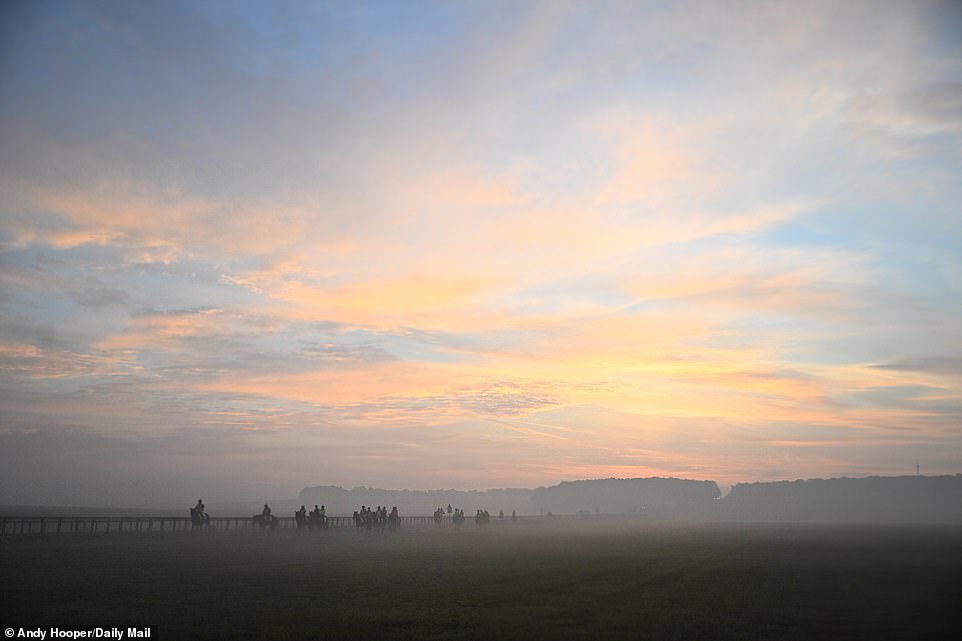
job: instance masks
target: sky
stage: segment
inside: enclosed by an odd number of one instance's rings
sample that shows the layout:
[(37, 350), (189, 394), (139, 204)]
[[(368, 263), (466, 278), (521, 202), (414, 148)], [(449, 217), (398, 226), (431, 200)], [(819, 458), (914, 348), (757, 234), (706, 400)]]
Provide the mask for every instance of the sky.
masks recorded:
[(962, 474), (962, 5), (957, 2), (117, 2), (5, 2), (0, 9), (0, 504), (123, 505), (291, 497), (304, 486), (325, 484), (409, 489), (531, 487), (584, 478), (671, 476), (720, 482), (906, 474)]

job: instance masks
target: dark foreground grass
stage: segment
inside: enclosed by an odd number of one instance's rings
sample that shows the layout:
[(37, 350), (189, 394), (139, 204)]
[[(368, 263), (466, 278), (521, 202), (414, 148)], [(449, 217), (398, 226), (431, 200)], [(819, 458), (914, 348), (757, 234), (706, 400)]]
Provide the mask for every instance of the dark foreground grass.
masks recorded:
[(312, 534), (286, 531), (48, 540), (7, 540), (0, 543), (0, 626), (60, 628), (152, 626), (159, 639), (251, 639), (274, 638), (347, 639), (822, 639), (962, 639), (962, 529), (955, 527), (693, 525), (571, 521), (520, 525), (494, 524), (484, 531), (471, 526), (370, 536), (349, 531)]

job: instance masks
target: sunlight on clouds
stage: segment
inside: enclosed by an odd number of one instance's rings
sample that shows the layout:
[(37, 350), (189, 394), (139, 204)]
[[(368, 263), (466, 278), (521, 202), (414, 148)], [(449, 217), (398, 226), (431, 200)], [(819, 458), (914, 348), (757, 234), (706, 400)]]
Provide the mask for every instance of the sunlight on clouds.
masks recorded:
[(485, 290), (484, 283), (470, 280), (446, 280), (435, 277), (415, 277), (377, 282), (364, 282), (329, 290), (312, 287), (297, 283), (285, 283), (275, 290), (267, 290), (270, 295), (285, 301), (317, 318), (335, 318), (342, 322), (367, 326), (377, 326), (384, 323), (394, 326), (409, 324), (417, 325), (426, 323), (430, 326), (431, 318), (466, 305)]
[(99, 342), (95, 347), (105, 350), (134, 350), (150, 348), (155, 349), (180, 349), (180, 339), (207, 334), (217, 333), (224, 331), (217, 319), (220, 309), (180, 311), (171, 313), (145, 312), (132, 317), (127, 329), (121, 334), (112, 335)]
[[(173, 448), (180, 431), (214, 434), (242, 460), (256, 444), (278, 443), (277, 455), (330, 447), (339, 479), (409, 486), (538, 484), (583, 477), (669, 475), (735, 480), (896, 471), (903, 452), (930, 456), (932, 471), (954, 472), (962, 407), (959, 200), (962, 65), (942, 22), (959, 17), (935, 4), (791, 3), (737, 5), (543, 4), (433, 12), (429, 5), (412, 6), (411, 34), (377, 24), (346, 6), (352, 39), (320, 39), (314, 48), (263, 48), (260, 27), (317, 29), (312, 15), (265, 13), (256, 7), (228, 33), (193, 15), (190, 31), (177, 7), (161, 7), (152, 19), (187, 42), (152, 52), (117, 40), (116, 32), (146, 38), (153, 26), (95, 5), (91, 24), (62, 15), (57, 39), (45, 7), (25, 6), (10, 19), (36, 25), (36, 39), (12, 33), (0, 123), (0, 419), (6, 429), (99, 431), (114, 437), (155, 435), (157, 448)], [(277, 483), (309, 484), (301, 466)], [(277, 77), (248, 67), (253, 59), (286, 72)]]

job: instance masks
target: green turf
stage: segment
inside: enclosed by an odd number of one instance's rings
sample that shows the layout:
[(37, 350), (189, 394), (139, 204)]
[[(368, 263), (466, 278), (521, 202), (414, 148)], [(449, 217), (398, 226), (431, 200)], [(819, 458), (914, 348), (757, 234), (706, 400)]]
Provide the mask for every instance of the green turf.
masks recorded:
[(518, 526), (500, 523), (480, 531), (472, 526), (368, 536), (351, 531), (308, 534), (290, 531), (94, 537), (85, 539), (7, 540), (0, 543), (0, 626), (63, 627), (151, 625), (160, 639), (253, 639), (272, 638), (367, 639), (867, 639), (962, 639), (962, 531), (958, 527), (812, 526), (727, 524), (711, 526), (572, 521)]

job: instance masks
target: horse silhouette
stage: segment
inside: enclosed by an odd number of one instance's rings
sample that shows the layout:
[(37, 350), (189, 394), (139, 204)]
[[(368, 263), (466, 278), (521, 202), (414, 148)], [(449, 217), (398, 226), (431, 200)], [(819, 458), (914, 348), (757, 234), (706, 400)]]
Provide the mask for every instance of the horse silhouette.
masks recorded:
[(275, 529), (279, 524), (280, 520), (272, 515), (257, 514), (252, 517), (252, 524), (262, 529), (266, 528)]
[(325, 530), (329, 528), (329, 522), (327, 516), (318, 512), (311, 511), (308, 517), (308, 525), (309, 529), (323, 529)]
[(210, 527), (210, 520), (208, 515), (199, 511), (197, 508), (191, 507), (190, 510), (190, 514), (191, 524), (193, 529), (206, 527)]

